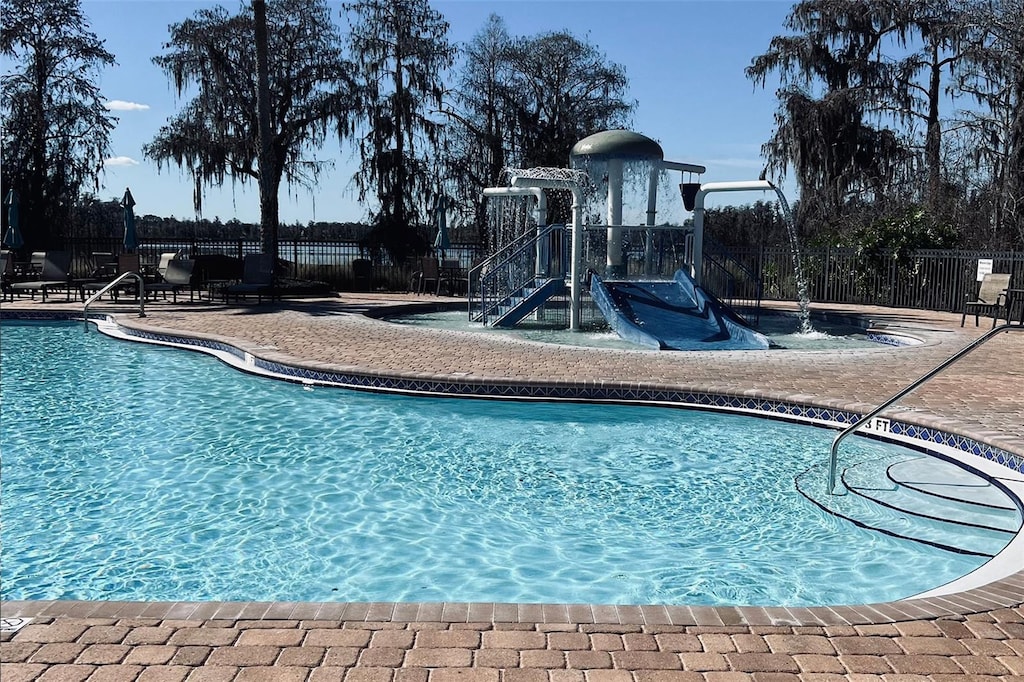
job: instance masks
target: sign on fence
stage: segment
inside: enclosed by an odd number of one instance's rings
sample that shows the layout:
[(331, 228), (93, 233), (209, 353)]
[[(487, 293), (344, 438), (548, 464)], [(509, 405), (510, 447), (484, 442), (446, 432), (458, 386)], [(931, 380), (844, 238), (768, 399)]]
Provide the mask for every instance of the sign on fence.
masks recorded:
[(983, 280), (984, 276), (993, 272), (993, 259), (989, 258), (978, 259), (977, 274), (977, 281), (980, 282)]

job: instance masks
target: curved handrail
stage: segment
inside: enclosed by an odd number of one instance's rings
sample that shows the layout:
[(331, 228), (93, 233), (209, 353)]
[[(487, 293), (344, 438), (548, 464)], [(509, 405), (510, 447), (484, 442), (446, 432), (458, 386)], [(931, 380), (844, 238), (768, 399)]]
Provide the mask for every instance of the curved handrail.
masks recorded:
[(144, 279), (138, 273), (132, 272), (127, 272), (120, 275), (87, 299), (84, 304), (83, 311), (84, 328), (87, 333), (88, 329), (88, 317), (87, 312), (90, 304), (101, 297), (103, 294), (108, 292), (127, 278), (135, 278), (138, 282), (139, 290), (138, 294), (139, 306), (139, 317), (146, 317), (144, 308), (145, 298), (145, 294)]
[(980, 346), (994, 336), (1000, 333), (1012, 331), (1024, 331), (1024, 325), (1012, 325), (1009, 323), (993, 328), (971, 343), (883, 402), (873, 410), (849, 426), (836, 436), (831, 447), (828, 486), (829, 494), (835, 495), (838, 448), (841, 441), (893, 404), (928, 381), (940, 372)]

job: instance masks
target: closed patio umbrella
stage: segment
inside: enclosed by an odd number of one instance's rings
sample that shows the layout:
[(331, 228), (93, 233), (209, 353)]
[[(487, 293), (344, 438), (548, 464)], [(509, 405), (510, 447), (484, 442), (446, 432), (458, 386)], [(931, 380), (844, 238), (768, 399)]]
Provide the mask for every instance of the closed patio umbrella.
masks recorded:
[(127, 187), (122, 200), (120, 203), (124, 211), (124, 224), (125, 228), (123, 242), (124, 248), (130, 252), (134, 251), (138, 246), (138, 237), (136, 229), (134, 211), (135, 200)]
[(16, 190), (11, 189), (4, 201), (8, 211), (8, 228), (4, 236), (2, 244), (10, 248), (16, 250), (22, 247), (24, 243), (19, 226), (19, 200)]
[(437, 226), (437, 232), (433, 246), (439, 253), (440, 258), (444, 259), (444, 252), (451, 247), (447, 226), (446, 215), (446, 201), (444, 197), (438, 199), (435, 209), (435, 218)]

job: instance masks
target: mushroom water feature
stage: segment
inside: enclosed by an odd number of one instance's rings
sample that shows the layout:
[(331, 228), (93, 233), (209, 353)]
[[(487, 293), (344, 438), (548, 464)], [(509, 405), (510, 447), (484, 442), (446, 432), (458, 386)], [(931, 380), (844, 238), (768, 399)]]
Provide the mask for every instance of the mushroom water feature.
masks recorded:
[[(470, 317), (497, 326), (513, 326), (531, 314), (540, 316), (553, 297), (569, 292), (569, 329), (580, 330), (584, 285), (600, 313), (620, 336), (641, 346), (666, 350), (728, 349), (765, 349), (769, 339), (748, 326), (743, 317), (704, 287), (704, 199), (710, 193), (726, 191), (773, 191), (784, 200), (777, 188), (767, 181), (698, 184), (687, 180), (680, 185), (685, 210), (693, 212), (693, 225), (658, 225), (658, 189), (668, 172), (700, 176), (707, 169), (702, 165), (666, 160), (662, 147), (650, 137), (628, 130), (607, 130), (577, 141), (569, 154), (570, 168), (510, 169), (508, 186), (485, 189), (484, 196), (492, 199), (533, 197), (537, 200), (536, 228), (519, 233), (524, 236), (500, 247), (480, 269), (480, 298), (470, 301)], [(569, 225), (545, 225), (550, 211), (545, 192), (567, 190), (573, 198)], [(540, 263), (548, 243), (563, 236), (570, 241), (566, 268), (549, 270)], [(604, 231), (604, 263), (584, 262), (586, 232)], [(642, 224), (625, 223), (627, 198), (646, 195), (646, 211)], [(593, 225), (584, 225), (584, 213), (594, 195), (604, 203), (603, 222), (592, 215)], [(676, 262), (678, 267), (672, 275), (663, 271), (665, 261)], [(634, 237), (642, 235), (642, 246)]]
[[(597, 133), (577, 142), (570, 152), (570, 162), (575, 167), (585, 170), (592, 180), (597, 175), (605, 175), (607, 186), (607, 265), (605, 273), (607, 277), (621, 277), (627, 274), (623, 263), (622, 252), (623, 194), (626, 165), (635, 166), (639, 174), (647, 170), (648, 184), (647, 225), (653, 227), (656, 219), (657, 186), (661, 170), (664, 165), (664, 154), (660, 144), (645, 136), (628, 130), (611, 130)], [(705, 167), (689, 164), (678, 164), (686, 167), (679, 169), (697, 173), (704, 173)], [(650, 263), (651, 249), (645, 249), (645, 263)], [(647, 239), (646, 244), (652, 244), (652, 239)], [(644, 272), (651, 271), (648, 265)]]

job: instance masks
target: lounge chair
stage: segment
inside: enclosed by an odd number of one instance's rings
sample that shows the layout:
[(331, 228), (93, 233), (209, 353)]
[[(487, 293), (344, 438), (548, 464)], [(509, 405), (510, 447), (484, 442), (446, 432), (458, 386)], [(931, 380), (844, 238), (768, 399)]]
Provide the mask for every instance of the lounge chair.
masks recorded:
[(70, 254), (65, 251), (33, 252), (31, 259), (32, 268), (37, 274), (34, 279), (10, 283), (8, 290), (13, 298), (14, 293), (20, 296), (22, 292), (28, 292), (34, 300), (36, 292), (40, 292), (42, 301), (45, 302), (49, 291), (64, 289), (67, 294), (67, 300), (71, 301)]
[(268, 254), (250, 254), (245, 256), (243, 263), (242, 279), (240, 283), (227, 286), (223, 288), (224, 301), (228, 302), (231, 296), (235, 297), (236, 302), (243, 298), (254, 294), (257, 298), (257, 303), (261, 303), (264, 296), (269, 296), (272, 301), (276, 294), (273, 277), (272, 257)]
[(166, 252), (161, 254), (156, 268), (157, 274), (161, 279), (165, 275), (171, 261), (177, 259), (177, 252)]
[(195, 264), (193, 270), (192, 285), (201, 300), (202, 292), (206, 291), (211, 301), (218, 296), (222, 297), (224, 288), (241, 280), (243, 272), (243, 259), (219, 254), (197, 254), (191, 257)]
[(1, 291), (0, 300), (6, 300), (9, 286), (13, 281), (14, 277), (14, 255), (12, 251), (0, 251), (0, 293)]
[(1001, 312), (1006, 308), (1006, 291), (1009, 287), (1011, 275), (1007, 273), (991, 273), (984, 275), (976, 298), (969, 297), (964, 305), (960, 327), (964, 326), (967, 315), (973, 313), (975, 317), (975, 325), (979, 326), (979, 318), (981, 314), (992, 316), (993, 320), (992, 326), (994, 327), (1001, 316)]
[(195, 260), (170, 258), (164, 264), (163, 260), (158, 268), (162, 275), (162, 281), (146, 285), (147, 296), (152, 293), (155, 299), (156, 293), (163, 293), (165, 300), (167, 291), (172, 293), (172, 301), (176, 303), (176, 295), (187, 288), (190, 294), (190, 301), (194, 301), (195, 290), (191, 286)]

